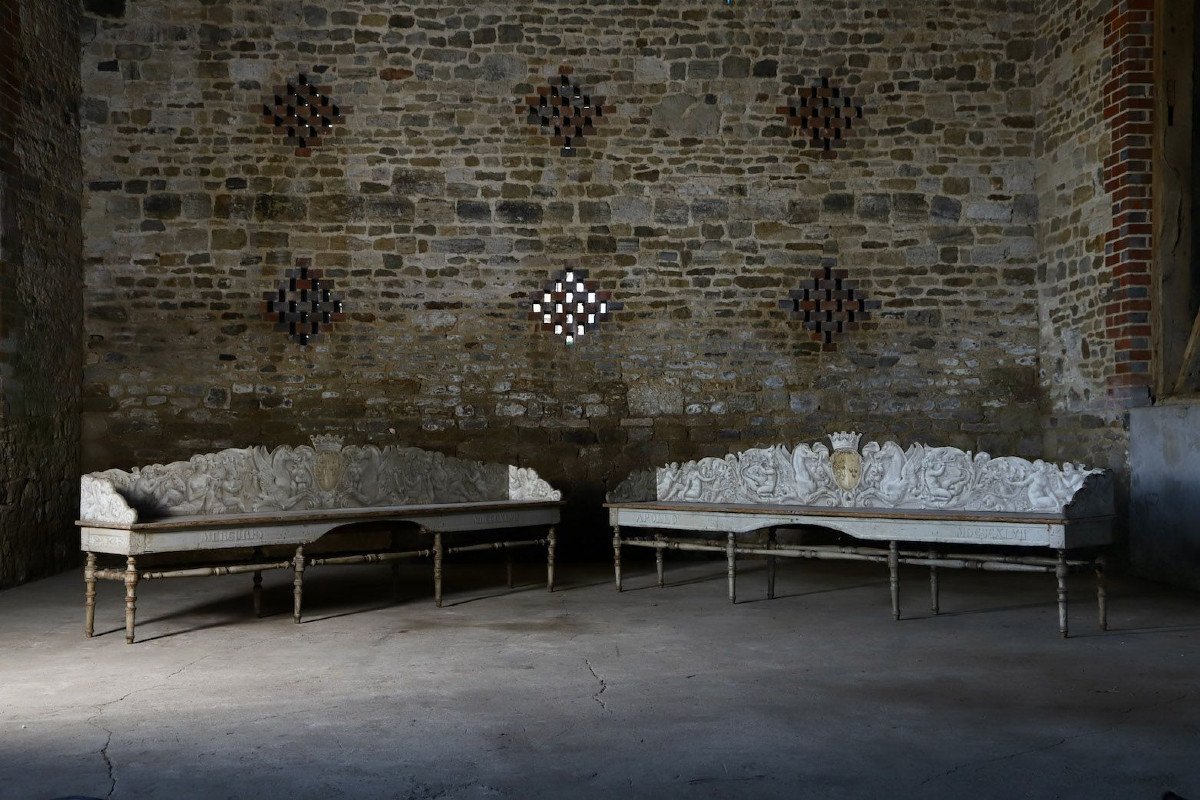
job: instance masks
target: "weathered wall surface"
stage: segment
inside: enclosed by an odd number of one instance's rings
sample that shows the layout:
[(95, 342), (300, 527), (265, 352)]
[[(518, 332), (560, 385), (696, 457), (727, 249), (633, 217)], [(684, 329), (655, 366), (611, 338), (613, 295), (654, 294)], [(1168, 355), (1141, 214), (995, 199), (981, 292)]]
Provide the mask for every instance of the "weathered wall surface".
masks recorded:
[(0, 114), (0, 588), (60, 570), (78, 558), (73, 522), (78, 504), (80, 385), (82, 354), (82, 311), (79, 123), (78, 10), (75, 4), (29, 0), (0, 0), (0, 87), (5, 97), (4, 113)]
[[(83, 55), (87, 300), (84, 465), (88, 470), (178, 457), (223, 446), (302, 441), (309, 432), (343, 432), (353, 441), (409, 442), (466, 456), (521, 462), (589, 501), (633, 468), (854, 427), (868, 434), (1040, 456), (1037, 257), (1035, 244), (1033, 6), (1016, 0), (755, 2), (552, 3), (228, 2), (137, 0), (88, 18)], [(567, 263), (589, 269), (626, 304), (617, 320), (572, 350), (526, 323), (519, 301)], [(300, 258), (311, 258), (344, 294), (349, 317), (323, 344), (301, 350), (257, 317), (258, 297)], [(833, 161), (788, 141), (775, 108), (825, 69), (867, 102), (870, 127)], [(852, 331), (827, 353), (774, 307), (829, 256), (882, 308), (871, 327)], [(564, 158), (513, 109), (562, 64), (617, 111), (579, 157)], [(337, 137), (300, 159), (251, 110), (274, 86), (302, 71), (316, 76), (349, 111)]]
[(1151, 107), (1152, 0), (1073, 0), (1067, 3), (1043, 5), (1038, 14), (1036, 63), (1038, 232), (1041, 337), (1040, 352), (1047, 456), (1081, 460), (1115, 469), (1123, 482), (1128, 479), (1128, 410), (1149, 403), (1150, 362), (1149, 167)]
[(1112, 223), (1109, 194), (1105, 191), (1102, 164), (1111, 147), (1111, 133), (1104, 117), (1104, 83), (1110, 57), (1104, 34), (1104, 18), (1112, 0), (1082, 0), (1061, 5), (1047, 3), (1039, 10), (1036, 85), (1039, 219), (1038, 231), (1041, 340), (1041, 384), (1045, 397), (1047, 450), (1058, 457), (1079, 459), (1125, 471), (1124, 405), (1109, 395), (1107, 379), (1114, 369), (1114, 347), (1108, 336), (1103, 308), (1111, 291), (1112, 271), (1105, 265), (1105, 235)]

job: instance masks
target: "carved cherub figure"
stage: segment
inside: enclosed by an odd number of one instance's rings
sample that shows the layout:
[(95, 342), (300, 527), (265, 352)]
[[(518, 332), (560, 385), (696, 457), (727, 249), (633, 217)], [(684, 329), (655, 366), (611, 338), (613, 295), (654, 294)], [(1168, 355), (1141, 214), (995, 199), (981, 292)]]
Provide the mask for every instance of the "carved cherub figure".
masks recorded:
[(779, 479), (778, 471), (772, 451), (767, 449), (751, 449), (740, 454), (741, 477), (746, 488), (753, 499), (758, 500), (766, 500), (773, 499), (776, 495)]

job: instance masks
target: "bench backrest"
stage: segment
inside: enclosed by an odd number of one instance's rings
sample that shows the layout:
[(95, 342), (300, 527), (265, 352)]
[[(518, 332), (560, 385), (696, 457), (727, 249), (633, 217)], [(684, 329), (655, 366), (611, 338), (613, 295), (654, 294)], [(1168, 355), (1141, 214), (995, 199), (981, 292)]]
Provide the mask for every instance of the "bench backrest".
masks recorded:
[(180, 515), (199, 515), (517, 500), (559, 500), (562, 496), (530, 469), (460, 459), (412, 447), (342, 446), (340, 437), (314, 436), (312, 446), (279, 446), (272, 450), (260, 446), (196, 455), (188, 460), (124, 470), (113, 469), (82, 476), (81, 484), (81, 520), (127, 522)]
[(893, 441), (868, 443), (860, 449), (858, 432), (829, 434), (831, 448), (821, 443), (755, 448), (721, 457), (706, 458), (633, 474), (610, 494), (610, 502), (665, 501), (723, 504), (791, 505), (878, 508), (926, 508), (989, 512), (1057, 512), (1079, 517), (1113, 514), (1113, 493), (1110, 473), (1071, 463), (1059, 464), (964, 451), (957, 448), (914, 444), (905, 449)]

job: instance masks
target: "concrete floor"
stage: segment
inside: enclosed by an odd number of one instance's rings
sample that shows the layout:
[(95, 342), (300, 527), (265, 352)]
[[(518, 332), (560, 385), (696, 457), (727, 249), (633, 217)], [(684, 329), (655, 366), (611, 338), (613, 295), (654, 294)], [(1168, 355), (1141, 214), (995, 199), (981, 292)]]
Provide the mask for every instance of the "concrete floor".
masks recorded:
[(928, 617), (924, 573), (905, 572), (907, 619), (892, 621), (882, 571), (871, 564), (791, 562), (780, 567), (778, 600), (765, 601), (762, 566), (748, 562), (738, 606), (726, 603), (723, 563), (692, 561), (669, 568), (669, 588), (654, 588), (651, 564), (634, 563), (624, 595), (613, 592), (605, 565), (564, 567), (561, 592), (546, 594), (537, 564), (518, 567), (526, 585), (509, 593), (499, 565), (449, 565), (447, 608), (432, 607), (428, 566), (411, 565), (402, 602), (390, 604), (387, 568), (318, 568), (307, 573), (307, 622), (291, 623), (289, 573), (267, 575), (267, 618), (251, 617), (248, 576), (151, 582), (141, 586), (139, 644), (122, 643), (120, 586), (101, 583), (95, 640), (82, 638), (82, 580), (72, 573), (0, 593), (0, 798), (194, 798), (756, 798), (941, 797), (954, 798), (1158, 798), (1167, 790), (1200, 799), (1200, 596), (1119, 580), (1110, 595), (1111, 632), (1098, 632), (1086, 577), (1078, 579), (1072, 639), (1058, 638), (1052, 579), (1041, 575), (953, 573), (944, 576), (943, 615)]

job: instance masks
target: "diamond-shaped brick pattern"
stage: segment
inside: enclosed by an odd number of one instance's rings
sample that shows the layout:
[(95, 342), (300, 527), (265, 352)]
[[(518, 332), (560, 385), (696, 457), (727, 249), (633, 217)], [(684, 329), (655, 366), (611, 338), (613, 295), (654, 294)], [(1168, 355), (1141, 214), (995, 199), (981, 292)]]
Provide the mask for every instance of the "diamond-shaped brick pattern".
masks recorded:
[(857, 324), (869, 320), (871, 316), (870, 312), (881, 307), (880, 301), (866, 299), (865, 294), (846, 279), (849, 272), (827, 265), (812, 272), (812, 279), (805, 282), (800, 288), (789, 291), (789, 299), (779, 300), (779, 305), (794, 319), (800, 320), (825, 350), (836, 350), (835, 338)]
[(589, 278), (586, 270), (568, 269), (557, 272), (541, 289), (530, 294), (529, 299), (531, 308), (526, 318), (537, 323), (542, 330), (564, 338), (565, 344), (572, 345), (582, 336), (597, 331), (601, 323), (609, 321), (613, 312), (623, 310), (623, 304), (612, 300), (612, 291), (602, 290), (598, 281)]
[(601, 135), (600, 127), (604, 120), (615, 112), (615, 107), (606, 105), (606, 97), (590, 95), (576, 82), (571, 79), (572, 67), (564, 66), (559, 68), (559, 75), (546, 86), (538, 87), (536, 95), (526, 96), (524, 104), (516, 106), (516, 113), (526, 118), (527, 123), (548, 134), (552, 144), (560, 147), (562, 156), (574, 156), (579, 149), (585, 146), (587, 139)]
[(796, 96), (788, 99), (788, 105), (777, 107), (777, 113), (785, 116), (789, 131), (813, 148), (819, 149), (823, 158), (836, 158), (838, 149), (844, 147), (855, 131), (865, 127), (866, 110), (861, 99), (854, 97), (849, 90), (832, 84), (829, 77), (822, 77), (817, 85), (800, 89)]
[(254, 107), (262, 116), (263, 122), (273, 128), (274, 132), (295, 148), (295, 155), (302, 157), (310, 156), (313, 149), (334, 133), (334, 126), (345, 122), (345, 114), (350, 110), (334, 102), (329, 95), (329, 87), (313, 85), (308, 75), (300, 74), (296, 80), (275, 87), (273, 95), (266, 97), (261, 105)]
[(322, 272), (311, 268), (308, 260), (300, 260), (295, 269), (286, 270), (284, 279), (274, 291), (265, 291), (259, 308), (263, 319), (274, 323), (277, 331), (285, 332), (289, 339), (301, 345), (306, 345), (332, 328), (334, 324), (344, 319), (343, 302), (341, 297), (334, 294), (332, 280), (322, 278)]

